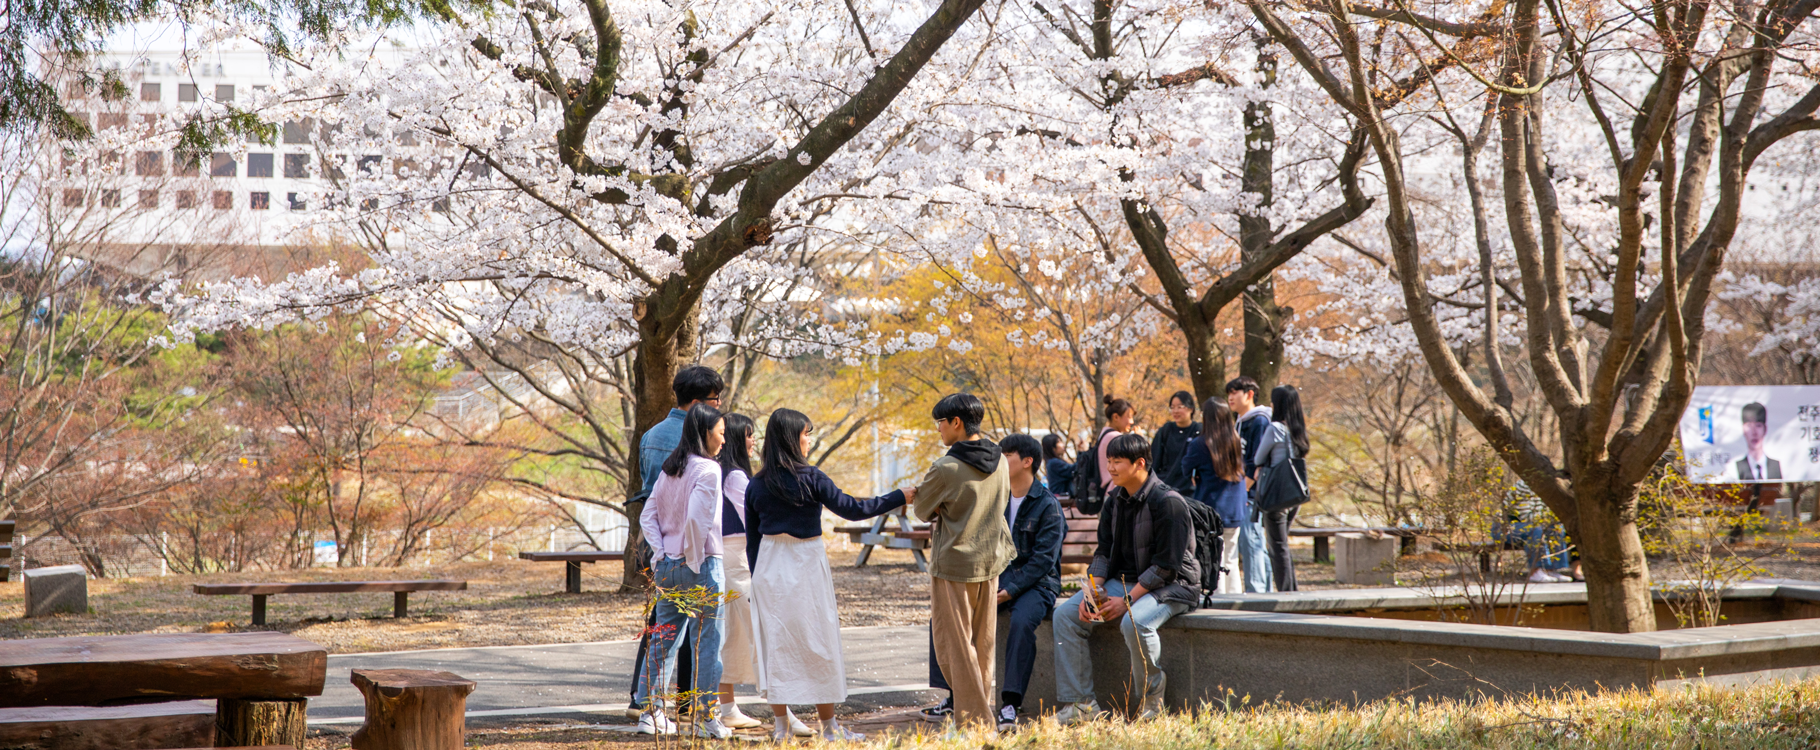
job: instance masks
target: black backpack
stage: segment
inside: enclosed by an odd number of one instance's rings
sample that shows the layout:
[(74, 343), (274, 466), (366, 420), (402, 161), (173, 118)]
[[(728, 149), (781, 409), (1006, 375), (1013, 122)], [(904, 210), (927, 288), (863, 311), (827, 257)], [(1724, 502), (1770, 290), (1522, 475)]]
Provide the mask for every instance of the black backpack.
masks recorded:
[(1218, 513), (1210, 506), (1196, 500), (1185, 500), (1193, 525), (1196, 556), (1201, 572), (1202, 607), (1211, 605), (1211, 598), (1217, 589), (1220, 576), (1224, 571), (1220, 566), (1223, 554), (1223, 522)]
[(1098, 446), (1104, 435), (1103, 430), (1095, 439), (1092, 445), (1077, 454), (1071, 497), (1077, 512), (1086, 515), (1097, 515), (1103, 508), (1105, 500), (1105, 490), (1099, 482)]

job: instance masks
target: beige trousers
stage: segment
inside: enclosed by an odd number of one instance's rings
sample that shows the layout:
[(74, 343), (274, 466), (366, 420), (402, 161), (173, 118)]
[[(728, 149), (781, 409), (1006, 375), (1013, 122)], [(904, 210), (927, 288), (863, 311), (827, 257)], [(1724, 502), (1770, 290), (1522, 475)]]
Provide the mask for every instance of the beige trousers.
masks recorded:
[(933, 639), (938, 664), (951, 689), (956, 724), (982, 723), (993, 726), (994, 665), (997, 609), (995, 580), (972, 583), (960, 583), (933, 577), (931, 586)]

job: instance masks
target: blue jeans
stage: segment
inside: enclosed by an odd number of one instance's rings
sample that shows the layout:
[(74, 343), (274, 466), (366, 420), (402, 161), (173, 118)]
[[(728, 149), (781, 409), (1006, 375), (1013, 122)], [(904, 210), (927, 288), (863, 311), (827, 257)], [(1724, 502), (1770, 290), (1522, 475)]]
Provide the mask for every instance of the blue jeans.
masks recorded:
[[(1094, 627), (1105, 623), (1083, 622), (1080, 618), (1080, 605), (1086, 594), (1084, 588), (1058, 607), (1053, 615), (1052, 626), (1055, 638), (1055, 668), (1058, 701), (1062, 704), (1076, 703), (1095, 699), (1095, 694), (1088, 638)], [(1162, 649), (1157, 629), (1171, 618), (1190, 609), (1187, 605), (1161, 602), (1152, 594), (1131, 603), (1129, 612), (1118, 622), (1131, 656), (1132, 684), (1144, 684), (1146, 697), (1164, 687), (1164, 675), (1157, 663)], [(1104, 585), (1104, 594), (1110, 598), (1122, 597), (1135, 585), (1109, 579)]]
[[(645, 668), (638, 677), (633, 700), (636, 704), (648, 708), (653, 704), (648, 699), (653, 691), (648, 676), (660, 673), (657, 689), (659, 695), (672, 684), (684, 629), (691, 631), (696, 671), (690, 684), (705, 692), (695, 698), (695, 704), (702, 709), (709, 709), (716, 703), (722, 668), (720, 656), (723, 627), (723, 607), (719, 606), (692, 617), (678, 609), (675, 604), (661, 598), (657, 602)], [(724, 571), (720, 557), (706, 557), (699, 572), (692, 572), (681, 559), (661, 558), (653, 565), (653, 582), (661, 590), (687, 589), (699, 586), (715, 593), (725, 592)]]
[(1273, 573), (1264, 530), (1247, 500), (1242, 522), (1238, 524), (1238, 551), (1244, 578), (1244, 590), (1248, 593), (1264, 593), (1272, 591)]
[(1571, 567), (1565, 537), (1561, 529), (1554, 523), (1517, 521), (1507, 529), (1506, 535), (1509, 542), (1524, 547), (1529, 569), (1561, 570)]

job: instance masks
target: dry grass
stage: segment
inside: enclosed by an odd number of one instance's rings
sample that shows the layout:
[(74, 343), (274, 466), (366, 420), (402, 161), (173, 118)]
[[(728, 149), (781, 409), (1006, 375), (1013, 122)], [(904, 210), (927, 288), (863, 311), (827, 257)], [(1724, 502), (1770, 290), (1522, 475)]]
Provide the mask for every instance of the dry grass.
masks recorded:
[[(946, 737), (930, 725), (906, 719), (852, 747), (939, 750), (1067, 748), (1071, 750), (1309, 749), (1408, 750), (1483, 748), (1490, 750), (1631, 750), (1639, 748), (1674, 750), (1791, 750), (1820, 744), (1820, 681), (1739, 689), (1699, 688), (1658, 692), (1633, 691), (1596, 696), (1577, 693), (1550, 698), (1422, 703), (1387, 701), (1354, 708), (1247, 704), (1237, 699), (1231, 705), (1141, 722), (1106, 720), (1066, 729), (1047, 719), (1026, 723), (1018, 732), (993, 739), (977, 733)], [(539, 724), (472, 729), (467, 746), (535, 750), (613, 749), (654, 746), (652, 739), (547, 721)], [(339, 750), (348, 746), (346, 735), (312, 737), (308, 750)], [(727, 743), (671, 740), (667, 747), (720, 747)], [(860, 719), (853, 724), (875, 731), (878, 724)]]
[[(141, 633), (268, 630), (288, 632), (324, 645), (332, 654), (455, 647), (583, 642), (634, 638), (642, 626), (643, 594), (619, 594), (619, 562), (585, 565), (582, 595), (562, 593), (562, 564), (503, 560), (414, 568), (330, 568), (225, 574), (92, 580), (89, 584), (90, 614), (23, 619), (23, 589), (17, 581), (0, 584), (0, 639)], [(856, 551), (831, 540), (830, 553), (844, 626), (923, 624), (927, 621), (928, 577), (911, 567), (907, 551), (876, 552), (868, 568), (852, 568)], [(250, 596), (196, 596), (189, 585), (203, 583), (439, 579), (468, 580), (468, 591), (412, 593), (410, 600), (411, 617), (399, 620), (391, 618), (392, 597), (384, 593), (320, 594), (270, 597), (266, 627), (250, 627)]]

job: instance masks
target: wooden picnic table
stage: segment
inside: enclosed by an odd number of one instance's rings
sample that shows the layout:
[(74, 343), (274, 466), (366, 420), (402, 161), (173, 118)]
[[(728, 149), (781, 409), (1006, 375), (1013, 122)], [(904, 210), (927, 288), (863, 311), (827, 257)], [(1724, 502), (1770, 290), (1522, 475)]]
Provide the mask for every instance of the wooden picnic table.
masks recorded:
[(408, 593), (416, 591), (440, 591), (467, 590), (467, 581), (449, 580), (420, 580), (416, 581), (372, 581), (285, 583), (195, 584), (192, 592), (202, 595), (252, 595), (252, 625), (266, 624), (266, 600), (268, 596), (278, 594), (311, 594), (365, 592), (394, 592), (394, 618), (408, 617)]
[[(851, 540), (863, 546), (856, 560), (855, 567), (865, 567), (875, 547), (911, 550), (917, 571), (927, 572), (927, 561), (923, 551), (929, 547), (930, 534), (927, 524), (914, 525), (906, 513), (892, 512), (874, 518), (869, 525), (848, 525), (836, 527), (836, 532), (848, 534)], [(887, 529), (885, 525), (889, 519), (896, 519), (896, 530)]]
[(624, 559), (624, 551), (523, 551), (518, 554), (520, 559), (536, 562), (565, 562), (565, 589), (567, 593), (580, 594), (582, 589), (582, 564), (604, 561), (616, 561)]

